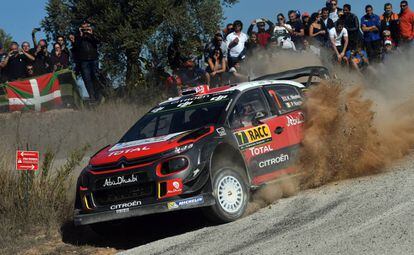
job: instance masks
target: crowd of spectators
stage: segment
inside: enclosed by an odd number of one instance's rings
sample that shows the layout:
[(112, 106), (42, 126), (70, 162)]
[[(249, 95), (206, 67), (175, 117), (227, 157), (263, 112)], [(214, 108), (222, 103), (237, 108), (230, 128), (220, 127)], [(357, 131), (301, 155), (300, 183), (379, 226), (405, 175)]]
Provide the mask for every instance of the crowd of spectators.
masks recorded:
[(28, 41), (23, 41), (20, 46), (17, 42), (12, 42), (8, 49), (4, 49), (0, 42), (0, 83), (33, 77), (69, 68), (73, 69), (78, 74), (80, 74), (83, 80), (91, 101), (99, 100), (101, 97), (98, 84), (98, 46), (100, 42), (95, 36), (91, 24), (86, 21), (79, 27), (78, 33), (68, 35), (70, 49), (66, 38), (61, 35), (57, 36), (52, 48), (49, 52), (48, 42), (44, 39), (36, 40), (36, 33), (40, 31), (40, 28), (33, 29), (32, 36), (33, 48)]
[(324, 61), (330, 61), (360, 72), (373, 63), (386, 63), (390, 56), (402, 52), (402, 49), (413, 47), (414, 41), (414, 14), (410, 9), (407, 1), (401, 1), (399, 14), (395, 12), (391, 3), (385, 3), (384, 12), (380, 15), (375, 14), (372, 5), (365, 5), (365, 14), (360, 19), (353, 13), (351, 5), (345, 3), (340, 9), (338, 0), (328, 0), (323, 8), (311, 14), (305, 11), (302, 15), (300, 11), (292, 10), (287, 13), (287, 20), (283, 13), (277, 14), (275, 23), (269, 19), (263, 18), (253, 20), (247, 30), (247, 34), (243, 32), (243, 24), (239, 19), (227, 25), (222, 31), (218, 31), (204, 49), (204, 56), (205, 62), (199, 66), (195, 66), (195, 62), (188, 58), (180, 59), (180, 47), (179, 38), (175, 38), (169, 49), (169, 63), (174, 73), (174, 79), (169, 81), (178, 85), (194, 85), (194, 78), (200, 78), (199, 84), (207, 82), (212, 86), (222, 84), (230, 78), (241, 78), (245, 77), (239, 72), (241, 63), (252, 56), (259, 54), (271, 54), (276, 51), (309, 52), (318, 56)]

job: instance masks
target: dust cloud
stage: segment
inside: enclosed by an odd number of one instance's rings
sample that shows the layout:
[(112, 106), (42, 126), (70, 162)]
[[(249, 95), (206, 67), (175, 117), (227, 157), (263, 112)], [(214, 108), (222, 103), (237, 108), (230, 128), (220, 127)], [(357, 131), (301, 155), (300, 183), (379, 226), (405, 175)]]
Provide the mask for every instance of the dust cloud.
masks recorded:
[[(253, 200), (250, 204), (248, 213), (253, 212), (274, 202), (278, 199), (292, 195), (300, 190), (318, 187), (327, 183), (346, 179), (375, 174), (383, 172), (391, 164), (407, 155), (414, 144), (414, 77), (412, 60), (414, 55), (412, 51), (404, 54), (397, 54), (385, 65), (381, 64), (371, 67), (362, 75), (333, 66), (329, 63), (325, 63), (337, 79), (326, 81), (308, 90), (303, 108), (306, 118), (304, 126), (304, 136), (299, 154), (297, 166), (300, 178), (294, 181), (284, 181), (268, 185), (253, 194)], [(315, 57), (303, 57), (297, 58), (293, 55), (279, 57), (266, 63), (266, 69), (263, 73), (277, 72), (292, 68), (298, 68), (311, 64), (318, 64)], [(283, 67), (283, 63), (289, 63), (288, 68)], [(278, 62), (279, 66), (271, 65)]]

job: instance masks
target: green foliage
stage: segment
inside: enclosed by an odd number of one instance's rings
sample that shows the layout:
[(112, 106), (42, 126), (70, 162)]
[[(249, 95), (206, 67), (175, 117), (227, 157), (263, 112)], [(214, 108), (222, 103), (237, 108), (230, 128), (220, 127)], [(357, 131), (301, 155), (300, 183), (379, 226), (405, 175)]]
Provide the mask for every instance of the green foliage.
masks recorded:
[(0, 41), (3, 45), (3, 47), (5, 50), (6, 51), (8, 50), (10, 45), (13, 40), (11, 36), (12, 35), (7, 34), (4, 30), (0, 28)]
[(133, 87), (144, 85), (144, 74), (152, 71), (155, 66), (166, 63), (166, 50), (174, 34), (178, 34), (182, 39), (185, 54), (198, 54), (202, 45), (219, 29), (223, 16), (222, 5), (231, 5), (238, 1), (236, 0), (145, 0), (49, 0), (47, 7), (47, 15), (41, 24), (49, 36), (54, 37), (58, 34), (68, 35), (69, 31), (76, 31), (83, 20), (87, 20), (94, 25), (96, 34), (102, 42), (101, 51), (101, 62), (105, 71), (117, 80), (125, 81), (128, 86)]

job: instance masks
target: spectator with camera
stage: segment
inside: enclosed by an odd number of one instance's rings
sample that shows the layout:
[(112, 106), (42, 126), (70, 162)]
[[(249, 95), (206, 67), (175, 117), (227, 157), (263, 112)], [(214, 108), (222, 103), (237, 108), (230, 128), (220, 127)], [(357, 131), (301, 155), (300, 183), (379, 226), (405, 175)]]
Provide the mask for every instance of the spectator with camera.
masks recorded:
[(10, 46), (10, 48), (9, 52), (2, 62), (2, 66), (4, 67), (4, 71), (3, 73), (5, 76), (4, 80), (11, 81), (18, 79), (25, 78), (26, 76), (26, 67), (29, 63), (30, 60), (23, 51), (22, 49), (19, 49), (19, 44), (16, 42), (12, 42)]
[(227, 36), (226, 41), (229, 51), (229, 57), (228, 61), (229, 65), (230, 68), (234, 66), (234, 64), (244, 59), (246, 51), (245, 46), (246, 41), (247, 43), (248, 37), (246, 34), (242, 32), (243, 24), (240, 20), (236, 20), (233, 24), (234, 32), (231, 33)]
[(31, 49), (31, 53), (34, 57), (35, 58), (33, 62), (34, 69), (35, 75), (40, 75), (48, 73), (52, 71), (52, 66), (50, 60), (50, 54), (47, 49), (48, 45), (46, 41), (47, 40), (41, 39), (37, 45), (35, 49)]
[(73, 49), (76, 54), (76, 60), (79, 65), (82, 78), (84, 82), (89, 95), (90, 100), (93, 101), (99, 100), (101, 97), (99, 90), (98, 83), (98, 46), (100, 43), (96, 37), (94, 33), (93, 29), (89, 23), (85, 21), (79, 28), (79, 34), (73, 40)]
[[(247, 31), (248, 36), (251, 36), (255, 25), (256, 26), (257, 26), (258, 30), (256, 33), (257, 40), (259, 45), (263, 48), (267, 48), (266, 47), (270, 41), (272, 31), (274, 24), (269, 20), (265, 18), (259, 18), (261, 19), (257, 19), (253, 20)], [(268, 25), (268, 29), (266, 31), (266, 24)]]

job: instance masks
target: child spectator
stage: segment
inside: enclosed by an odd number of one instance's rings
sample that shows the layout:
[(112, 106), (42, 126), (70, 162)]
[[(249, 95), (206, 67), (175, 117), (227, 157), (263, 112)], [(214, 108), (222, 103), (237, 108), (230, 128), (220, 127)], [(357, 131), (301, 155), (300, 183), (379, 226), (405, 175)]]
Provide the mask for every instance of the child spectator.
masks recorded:
[(380, 28), (381, 24), (379, 16), (373, 13), (373, 8), (370, 4), (365, 7), (366, 14), (361, 19), (361, 27), (364, 34), (364, 39), (365, 47), (367, 50), (368, 55), (370, 60), (377, 63), (380, 59), (381, 47), (381, 43)]
[[(269, 42), (271, 37), (271, 33), (274, 25), (272, 22), (267, 19), (263, 18), (259, 19), (254, 19), (248, 29), (247, 33), (250, 37), (256, 24), (258, 31), (256, 34), (259, 46), (260, 45), (263, 49), (267, 46)], [(268, 24), (268, 28), (266, 31), (266, 23)]]
[(390, 39), (384, 37), (385, 34), (389, 35), (392, 39), (393, 43), (398, 44), (399, 38), (399, 18), (397, 14), (393, 12), (392, 4), (387, 2), (384, 6), (384, 12), (381, 16), (380, 18), (381, 22), (381, 29), (380, 31), (382, 36), (382, 40), (385, 41)]
[(240, 20), (236, 20), (233, 25), (235, 31), (231, 33), (227, 36), (226, 40), (229, 51), (229, 57), (228, 61), (229, 63), (229, 67), (233, 67), (235, 62), (236, 63), (245, 58), (245, 44), (248, 40), (248, 36), (244, 33), (242, 32), (243, 24)]
[(400, 20), (399, 27), (400, 31), (401, 39), (404, 43), (407, 43), (412, 44), (414, 39), (414, 14), (410, 9), (407, 1), (401, 1), (400, 8), (401, 6), (401, 11), (399, 16)]
[(258, 39), (257, 33), (256, 32), (252, 32), (249, 38), (249, 39), (246, 43), (246, 56), (253, 56), (256, 50), (258, 50), (260, 46)]
[(339, 20), (334, 28), (332, 28), (329, 32), (330, 39), (331, 41), (331, 45), (337, 59), (338, 63), (342, 63), (342, 62), (347, 59), (344, 59), (347, 49), (349, 41), (348, 40), (348, 33), (346, 29), (342, 20)]

